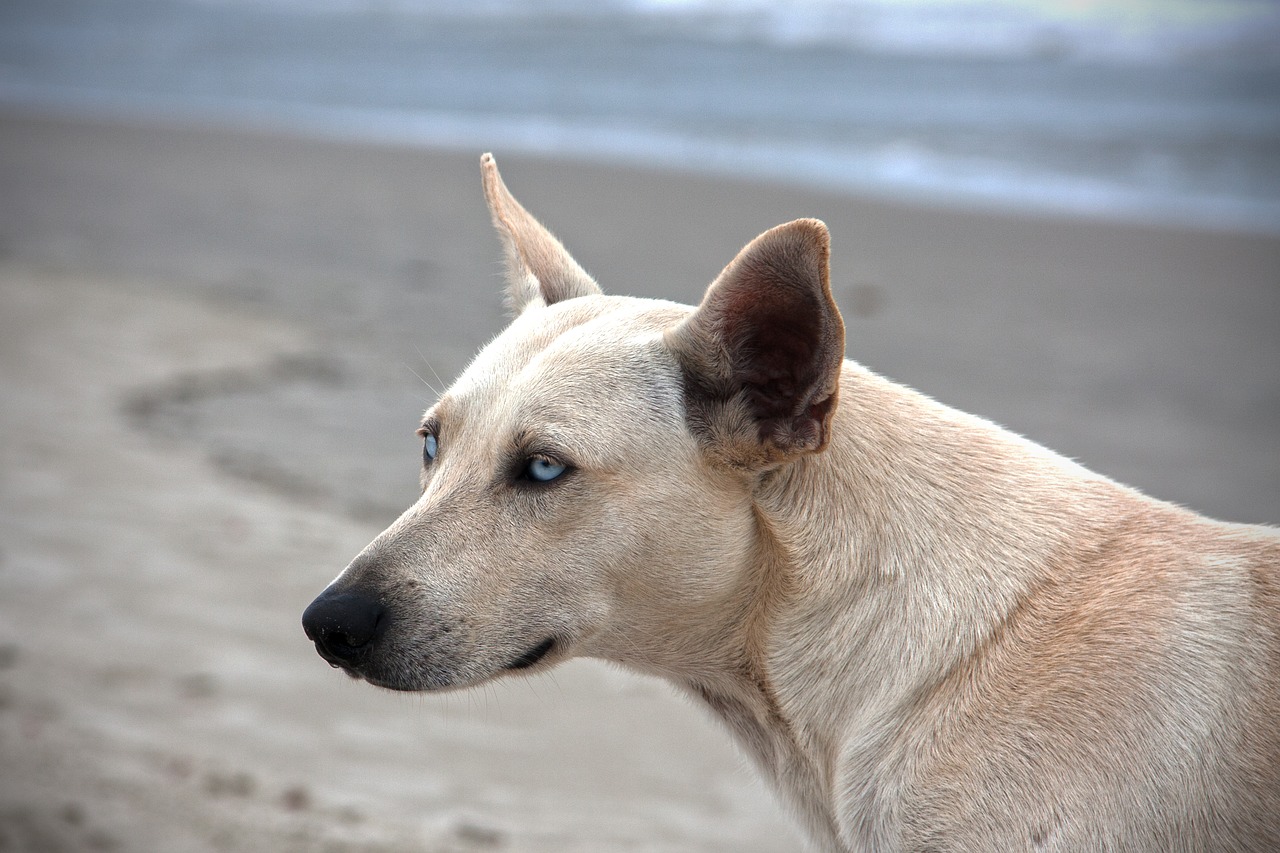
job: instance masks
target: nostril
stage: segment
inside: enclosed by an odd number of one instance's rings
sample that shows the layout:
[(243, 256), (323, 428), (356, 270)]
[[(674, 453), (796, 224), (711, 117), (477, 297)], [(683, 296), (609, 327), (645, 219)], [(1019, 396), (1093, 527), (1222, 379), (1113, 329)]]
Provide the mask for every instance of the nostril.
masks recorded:
[(322, 638), (327, 646), (340, 648), (358, 649), (368, 644), (372, 640), (373, 634), (367, 635), (353, 634), (341, 631), (335, 631), (331, 633), (323, 634)]
[(363, 593), (348, 591), (334, 593), (327, 591), (316, 598), (303, 614), (302, 622), (306, 636), (316, 644), (318, 652), (328, 660), (348, 662), (384, 632), (388, 623), (387, 611), (379, 601)]

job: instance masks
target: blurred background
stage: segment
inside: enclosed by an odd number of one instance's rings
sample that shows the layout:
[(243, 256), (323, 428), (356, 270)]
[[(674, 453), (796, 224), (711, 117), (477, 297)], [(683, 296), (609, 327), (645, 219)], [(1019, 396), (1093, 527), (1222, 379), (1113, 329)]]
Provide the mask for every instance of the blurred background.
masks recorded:
[(789, 822), (704, 713), (663, 686), (590, 662), (452, 697), (395, 697), (345, 682), (317, 659), (297, 624), (304, 605), (416, 495), (418, 414), (504, 321), (499, 256), (479, 192), (478, 153), (494, 150), (512, 190), (610, 291), (693, 301), (742, 244), (767, 227), (798, 216), (820, 216), (832, 228), (834, 288), (847, 320), (849, 357), (956, 406), (979, 413), (1150, 493), (1232, 521), (1280, 522), (1280, 7), (1269, 0), (630, 0), (473, 0), (6, 0), (0, 17), (0, 850), (245, 850), (780, 851), (801, 849)]
[(889, 197), (1268, 229), (1280, 229), (1280, 178), (1275, 167), (1280, 98), (1277, 76), (1280, 12), (1269, 0), (686, 0), (477, 0), (465, 4), (443, 0), (55, 0), (12, 0), (3, 11), (1, 92), (6, 101), (299, 132), (364, 142), (499, 148), (757, 178)]

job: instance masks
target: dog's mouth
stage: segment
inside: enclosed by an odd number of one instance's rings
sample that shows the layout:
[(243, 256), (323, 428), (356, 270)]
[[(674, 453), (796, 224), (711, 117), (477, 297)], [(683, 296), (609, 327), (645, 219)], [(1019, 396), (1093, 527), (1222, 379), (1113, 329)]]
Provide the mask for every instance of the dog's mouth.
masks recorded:
[(555, 638), (548, 638), (526, 651), (504, 668), (511, 670), (521, 670), (531, 667), (544, 658), (555, 646)]
[(375, 685), (399, 691), (413, 691), (444, 692), (469, 688), (495, 677), (499, 677), (503, 673), (529, 669), (541, 661), (557, 647), (556, 638), (549, 637), (521, 654), (510, 662), (496, 670), (492, 670), (480, 675), (461, 676), (455, 673), (437, 673), (423, 681), (407, 684), (395, 678), (387, 679), (381, 671), (376, 673), (356, 671), (343, 666), (347, 674), (356, 679), (361, 679)]
[[(422, 682), (407, 683), (394, 675), (390, 677), (380, 666), (371, 668), (365, 664), (342, 660), (320, 649), (320, 654), (330, 666), (341, 671), (353, 680), (364, 681), (374, 685), (397, 691), (445, 691), (468, 687), (486, 679), (486, 677), (461, 679), (456, 681), (447, 676), (442, 679), (439, 674)], [(519, 671), (529, 669), (547, 657), (557, 647), (557, 640), (550, 636), (522, 653), (488, 677), (507, 671)]]

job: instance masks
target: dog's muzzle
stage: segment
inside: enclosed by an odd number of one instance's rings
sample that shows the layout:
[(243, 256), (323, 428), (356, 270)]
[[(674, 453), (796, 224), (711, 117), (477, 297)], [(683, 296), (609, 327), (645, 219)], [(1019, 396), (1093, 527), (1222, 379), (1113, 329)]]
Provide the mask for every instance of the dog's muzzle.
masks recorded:
[(333, 591), (325, 590), (303, 612), (302, 623), (307, 637), (314, 642), (318, 653), (333, 666), (353, 671), (366, 658), (379, 637), (385, 632), (390, 620), (386, 608), (378, 601), (356, 591)]

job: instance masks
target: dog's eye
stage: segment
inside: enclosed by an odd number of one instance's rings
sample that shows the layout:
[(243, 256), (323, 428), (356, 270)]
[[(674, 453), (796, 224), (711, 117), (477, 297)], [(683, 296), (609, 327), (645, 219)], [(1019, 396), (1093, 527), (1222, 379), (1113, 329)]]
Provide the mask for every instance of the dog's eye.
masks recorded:
[(524, 474), (527, 479), (537, 482), (550, 482), (563, 475), (569, 466), (545, 457), (539, 456), (534, 456), (527, 461)]
[(435, 434), (430, 432), (425, 435), (424, 440), (423, 452), (424, 464), (428, 464), (435, 459), (438, 453), (438, 440)]

